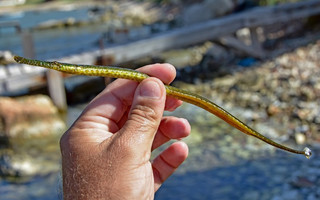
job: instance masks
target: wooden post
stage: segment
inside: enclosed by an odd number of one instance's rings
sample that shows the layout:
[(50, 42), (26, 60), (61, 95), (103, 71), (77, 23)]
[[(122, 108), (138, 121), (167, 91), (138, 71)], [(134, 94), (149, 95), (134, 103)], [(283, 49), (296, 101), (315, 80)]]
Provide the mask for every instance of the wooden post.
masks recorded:
[(48, 70), (47, 73), (47, 81), (48, 85), (49, 93), (53, 102), (58, 109), (63, 112), (64, 111), (66, 111), (67, 107), (66, 97), (64, 84), (63, 79), (60, 72), (53, 70)]
[(35, 53), (34, 44), (33, 40), (32, 35), (29, 31), (24, 31), (20, 34), (22, 34), (22, 43), (24, 55), (25, 57), (33, 59), (35, 58)]
[(251, 43), (251, 47), (252, 46), (254, 50), (256, 50), (259, 55), (261, 55), (261, 57), (264, 57), (264, 54), (263, 49), (261, 45), (261, 43), (259, 39), (259, 36), (257, 30), (259, 28), (255, 27), (252, 27), (248, 30), (250, 30)]

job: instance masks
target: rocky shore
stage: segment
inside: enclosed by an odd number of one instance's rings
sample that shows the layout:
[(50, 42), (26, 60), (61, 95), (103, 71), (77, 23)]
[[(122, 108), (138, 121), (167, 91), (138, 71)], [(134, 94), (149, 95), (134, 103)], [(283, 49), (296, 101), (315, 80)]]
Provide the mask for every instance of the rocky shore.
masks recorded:
[[(172, 114), (188, 118), (192, 126), (192, 133), (186, 140), (190, 148), (190, 155), (186, 162), (164, 185), (156, 195), (156, 199), (241, 199), (245, 200), (266, 199), (270, 200), (289, 199), (319, 199), (320, 169), (319, 155), (320, 151), (319, 136), (319, 77), (320, 41), (312, 44), (250, 68), (233, 67), (232, 74), (194, 85), (180, 82), (175, 82), (176, 86), (204, 95), (226, 109), (261, 133), (283, 144), (299, 149), (308, 146), (313, 150), (313, 157), (309, 160), (300, 155), (295, 155), (278, 150), (251, 137), (241, 133), (205, 111), (192, 105), (185, 104)], [(0, 192), (10, 199), (18, 199), (26, 196), (51, 199), (58, 196), (60, 176), (56, 169), (45, 168), (50, 170), (45, 174), (31, 177), (18, 187), (10, 182), (2, 180), (4, 187), (0, 188)], [(70, 108), (71, 123), (84, 107), (78, 106)], [(41, 185), (46, 185), (46, 189), (42, 188), (39, 194), (36, 189)], [(17, 198), (12, 197), (13, 190)]]
[(320, 142), (319, 126), (320, 106), (319, 102), (320, 94), (320, 70), (319, 65), (320, 59), (320, 40), (312, 44), (297, 49), (293, 52), (285, 54), (275, 59), (251, 68), (234, 68), (232, 74), (209, 81), (203, 84), (191, 85), (180, 83), (180, 87), (184, 87), (189, 90), (202, 94), (228, 109), (240, 109), (239, 113), (241, 118), (250, 123), (265, 123), (270, 120), (277, 125), (285, 128), (277, 137), (288, 135), (290, 139), (295, 139), (298, 144), (302, 144), (308, 142)]
[(319, 125), (320, 104), (319, 75), (320, 42), (319, 41), (304, 47), (299, 48), (292, 52), (251, 68), (235, 68), (234, 72), (230, 75), (214, 79), (205, 83), (194, 85), (182, 83), (176, 83), (181, 87), (202, 94), (228, 110), (236, 116), (266, 136), (286, 145), (299, 149), (308, 146), (313, 150), (313, 157), (309, 160), (300, 155), (295, 155), (278, 150), (251, 137), (243, 134), (202, 110), (187, 104), (175, 112), (176, 116), (187, 117), (192, 126), (192, 134), (186, 140), (190, 148), (190, 155), (187, 161), (183, 166), (161, 189), (157, 195), (157, 199), (240, 199), (247, 200), (264, 199), (269, 200), (310, 199), (320, 199), (320, 191), (318, 187), (320, 183), (320, 166), (319, 157), (320, 149), (319, 138), (320, 134)]

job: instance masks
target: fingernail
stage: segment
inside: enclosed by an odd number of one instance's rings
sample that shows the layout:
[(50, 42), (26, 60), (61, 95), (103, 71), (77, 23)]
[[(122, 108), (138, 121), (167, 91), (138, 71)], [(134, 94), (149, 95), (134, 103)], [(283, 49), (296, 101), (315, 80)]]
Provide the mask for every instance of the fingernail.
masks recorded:
[(142, 82), (140, 86), (140, 95), (144, 97), (159, 99), (161, 96), (161, 90), (159, 84), (157, 82), (150, 80), (148, 81)]

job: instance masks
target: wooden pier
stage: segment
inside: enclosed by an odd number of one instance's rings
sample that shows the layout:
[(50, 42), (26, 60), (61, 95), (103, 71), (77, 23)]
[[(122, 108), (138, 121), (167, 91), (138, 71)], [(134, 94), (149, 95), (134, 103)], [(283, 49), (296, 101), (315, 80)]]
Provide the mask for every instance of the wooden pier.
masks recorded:
[[(245, 53), (252, 57), (259, 58), (265, 58), (267, 55), (261, 44), (262, 42), (257, 31), (258, 29), (264, 32), (264, 28), (273, 25), (293, 23), (297, 20), (320, 14), (320, 0), (310, 0), (300, 2), (267, 7), (259, 7), (243, 12), (235, 14), (231, 14), (227, 16), (186, 27), (185, 27), (159, 34), (152, 35), (148, 38), (123, 44), (110, 46), (102, 50), (93, 51), (58, 59), (58, 61), (81, 64), (94, 64), (98, 56), (102, 56), (114, 64), (128, 62), (143, 57), (153, 55), (166, 50), (180, 48), (200, 43), (209, 40), (215, 40)], [(62, 78), (57, 78), (56, 74), (47, 76), (47, 70), (40, 68), (36, 68), (25, 65), (19, 65), (15, 64), (4, 67), (0, 67), (0, 95), (5, 95), (15, 91), (32, 87), (42, 84), (46, 84), (47, 78), (54, 77), (49, 83), (54, 85)], [(250, 44), (246, 44), (238, 38), (236, 32), (245, 28), (249, 30), (251, 38)], [(66, 97), (62, 94), (63, 89), (53, 89), (57, 86), (50, 86), (52, 96), (58, 96), (55, 104), (60, 104), (66, 102), (60, 99)], [(33, 54), (29, 52), (26, 56), (33, 57)], [(25, 49), (32, 49), (32, 43), (30, 47)], [(64, 83), (59, 83), (62, 87)]]

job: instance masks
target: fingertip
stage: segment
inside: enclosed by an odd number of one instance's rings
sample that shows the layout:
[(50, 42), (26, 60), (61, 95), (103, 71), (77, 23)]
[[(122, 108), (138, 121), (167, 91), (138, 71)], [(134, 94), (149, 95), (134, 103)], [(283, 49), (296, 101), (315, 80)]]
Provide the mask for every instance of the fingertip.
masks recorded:
[(184, 125), (184, 132), (187, 134), (184, 136), (188, 136), (190, 134), (191, 130), (191, 126), (188, 120), (184, 118), (180, 118), (181, 121)]
[(191, 128), (191, 127), (187, 119), (183, 118), (169, 117), (167, 117), (162, 120), (160, 127), (161, 132), (168, 138), (173, 139), (177, 139), (186, 137), (190, 134)]
[(173, 153), (174, 152), (175, 156), (175, 158), (177, 161), (181, 161), (177, 167), (188, 157), (189, 150), (188, 146), (185, 142), (181, 141), (178, 141), (174, 143), (168, 148), (168, 151), (173, 151), (173, 152), (170, 153)]
[(159, 129), (155, 137), (153, 142), (152, 149), (153, 150), (157, 148), (172, 139), (174, 139), (179, 140), (188, 136), (189, 136), (191, 129), (191, 127), (189, 123), (186, 119), (182, 118), (172, 117), (173, 116), (169, 117), (164, 117), (161, 122), (159, 128)]
[(179, 121), (176, 123), (175, 128), (176, 136), (180, 136), (179, 137), (173, 138), (171, 139), (179, 139), (184, 138), (188, 136), (189, 136), (189, 135), (191, 131), (191, 126), (188, 121), (187, 119), (183, 118), (178, 118)]
[(150, 151), (154, 137), (157, 131), (163, 115), (165, 100), (166, 96), (165, 93), (165, 89), (163, 84), (158, 78), (151, 77), (142, 81), (138, 86), (135, 92), (131, 108), (128, 114), (128, 118), (121, 129), (119, 130), (118, 134), (127, 139), (130, 138), (135, 149), (141, 151), (142, 154), (137, 153), (137, 155), (141, 155), (147, 151)]
[(176, 75), (176, 69), (172, 64), (168, 63), (154, 63), (156, 64), (152, 64), (145, 66), (148, 67), (152, 67), (165, 69), (171, 73), (171, 74)]
[(141, 82), (138, 87), (137, 90), (140, 97), (155, 99), (160, 99), (163, 95), (164, 91), (163, 84), (162, 82), (155, 78), (150, 78)]
[(155, 191), (157, 191), (165, 180), (182, 164), (186, 159), (188, 155), (188, 147), (184, 142), (180, 141), (174, 143), (170, 146), (164, 151), (154, 160), (152, 164), (154, 172), (155, 187)]
[(155, 77), (160, 79), (163, 83), (168, 84), (172, 82), (176, 76), (176, 70), (174, 66), (168, 63), (161, 63), (163, 64), (158, 63), (156, 64), (147, 65), (136, 70), (147, 74), (150, 76)]
[(168, 63), (163, 63), (159, 65), (162, 65), (160, 66), (167, 68), (174, 77), (176, 76), (176, 69), (172, 64)]
[(167, 96), (166, 100), (165, 109), (167, 111), (173, 111), (183, 104), (183, 101), (182, 101), (170, 96)]

